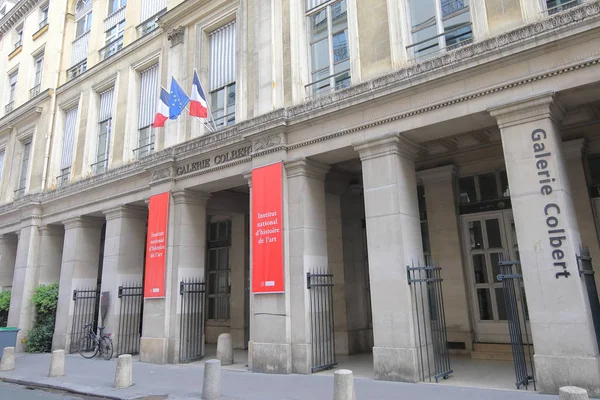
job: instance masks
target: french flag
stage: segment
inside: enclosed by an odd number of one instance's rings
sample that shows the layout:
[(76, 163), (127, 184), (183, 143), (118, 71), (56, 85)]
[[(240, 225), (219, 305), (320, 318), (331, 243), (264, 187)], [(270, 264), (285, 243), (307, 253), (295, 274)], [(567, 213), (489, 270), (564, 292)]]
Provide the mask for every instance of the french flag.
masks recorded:
[(165, 121), (169, 119), (169, 94), (165, 89), (161, 87), (160, 97), (159, 98), (158, 109), (152, 126), (155, 128), (164, 127)]
[(207, 105), (206, 98), (204, 93), (198, 76), (196, 71), (194, 71), (190, 102), (190, 107), (189, 114), (196, 117), (203, 118), (207, 118), (208, 114), (208, 110)]

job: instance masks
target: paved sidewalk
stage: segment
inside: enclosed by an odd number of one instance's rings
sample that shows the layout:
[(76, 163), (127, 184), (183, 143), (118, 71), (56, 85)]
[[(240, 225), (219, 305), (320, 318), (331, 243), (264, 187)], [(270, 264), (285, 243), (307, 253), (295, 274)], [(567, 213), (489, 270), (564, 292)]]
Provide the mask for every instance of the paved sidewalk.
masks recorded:
[[(202, 387), (203, 367), (202, 363), (195, 363), (184, 365), (155, 365), (133, 361), (133, 374), (134, 386), (126, 389), (113, 389), (113, 383), (116, 364), (116, 359), (108, 361), (99, 359), (87, 360), (78, 355), (66, 355), (66, 376), (58, 378), (47, 378), (50, 361), (50, 354), (18, 354), (16, 360), (16, 370), (0, 373), (0, 380), (31, 385), (39, 385), (67, 390), (90, 395), (104, 396), (114, 399), (200, 399)], [(223, 399), (290, 400), (329, 400), (333, 398), (333, 377), (321, 375), (272, 375), (256, 374), (223, 368), (222, 375)], [(432, 384), (411, 384), (392, 382), (387, 382), (356, 378), (355, 385), (358, 400), (410, 399), (429, 400), (468, 400), (472, 399), (501, 400), (555, 400), (559, 396), (549, 396), (523, 391), (510, 391), (454, 387)], [(0, 391), (0, 398), (4, 397)]]

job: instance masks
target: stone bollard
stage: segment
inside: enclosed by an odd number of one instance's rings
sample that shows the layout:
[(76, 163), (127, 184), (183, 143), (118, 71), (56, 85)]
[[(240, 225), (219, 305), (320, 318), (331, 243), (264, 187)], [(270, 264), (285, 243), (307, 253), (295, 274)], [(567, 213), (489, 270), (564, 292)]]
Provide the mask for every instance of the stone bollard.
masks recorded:
[(50, 367), (48, 377), (59, 377), (65, 375), (65, 354), (64, 350), (56, 350), (52, 352)]
[(201, 398), (204, 400), (222, 399), (221, 388), (221, 361), (214, 359), (205, 362), (204, 367), (204, 374), (202, 396)]
[(0, 361), (0, 371), (6, 371), (13, 370), (15, 367), (15, 348), (13, 347), (4, 347), (2, 357)]
[(354, 387), (354, 381), (353, 372), (350, 370), (342, 369), (334, 372), (334, 400), (355, 400), (356, 398)]
[(221, 361), (221, 365), (229, 365), (233, 364), (234, 360), (233, 351), (233, 345), (232, 341), (231, 334), (227, 333), (219, 334), (217, 346), (217, 359)]
[(132, 372), (132, 356), (129, 354), (125, 354), (118, 357), (116, 372), (115, 376), (114, 385), (115, 388), (125, 388), (129, 387), (133, 385)]
[(588, 393), (585, 389), (573, 386), (559, 387), (559, 400), (588, 400), (589, 398)]

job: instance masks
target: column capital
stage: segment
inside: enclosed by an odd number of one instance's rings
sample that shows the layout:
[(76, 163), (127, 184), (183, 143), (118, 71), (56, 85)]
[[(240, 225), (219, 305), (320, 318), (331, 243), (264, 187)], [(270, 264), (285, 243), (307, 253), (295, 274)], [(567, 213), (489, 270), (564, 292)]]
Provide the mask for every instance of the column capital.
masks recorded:
[(185, 27), (183, 26), (179, 26), (175, 28), (174, 28), (168, 32), (167, 37), (168, 39), (171, 43), (171, 48), (175, 47), (176, 45), (181, 44), (183, 43), (185, 31)]
[(251, 171), (243, 174), (243, 178), (247, 181), (249, 188), (252, 188), (252, 171)]
[(548, 92), (487, 109), (492, 117), (496, 118), (498, 125), (501, 129), (516, 125), (522, 124), (548, 118), (556, 122), (560, 122), (565, 115), (565, 111), (564, 107), (554, 92)]
[(60, 225), (42, 225), (44, 226), (40, 226), (39, 231), (41, 236), (60, 236), (64, 234), (64, 227)]
[(291, 161), (284, 163), (288, 179), (300, 176), (305, 176), (307, 177), (324, 181), (326, 175), (330, 168), (328, 165), (324, 164), (314, 161), (306, 159), (301, 159), (297, 160)]
[(201, 206), (206, 206), (207, 203), (210, 197), (210, 193), (208, 193), (187, 189), (178, 190), (172, 191), (172, 195), (174, 204), (185, 204)]
[(580, 159), (583, 157), (583, 153), (585, 149), (587, 144), (585, 138), (576, 139), (563, 142), (563, 152), (566, 159)]
[(82, 216), (66, 219), (63, 223), (65, 231), (76, 228), (95, 228), (100, 229), (103, 225), (105, 221), (104, 218), (92, 217)]
[(148, 212), (147, 207), (134, 206), (130, 205), (122, 205), (124, 206), (119, 206), (109, 209), (102, 211), (105, 216), (107, 221), (120, 218), (126, 218), (143, 219), (147, 217)]
[(446, 182), (452, 180), (456, 175), (457, 171), (457, 167), (452, 164), (443, 166), (429, 169), (425, 170), (417, 171), (417, 177), (425, 184), (435, 183), (440, 182)]
[(360, 142), (354, 144), (354, 148), (359, 154), (361, 161), (363, 161), (388, 155), (395, 154), (413, 161), (416, 160), (419, 155), (423, 150), (423, 147), (419, 144), (402, 136), (398, 133), (392, 133), (372, 139), (370, 139)]

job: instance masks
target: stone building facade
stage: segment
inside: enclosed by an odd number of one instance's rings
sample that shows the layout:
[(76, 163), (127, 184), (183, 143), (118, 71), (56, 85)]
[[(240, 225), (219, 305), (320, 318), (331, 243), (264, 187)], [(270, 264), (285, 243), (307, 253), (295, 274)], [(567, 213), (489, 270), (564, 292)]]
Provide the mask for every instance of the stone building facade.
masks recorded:
[[(220, 333), (231, 332), (235, 348), (248, 349), (249, 371), (309, 374), (314, 363), (307, 273), (318, 267), (333, 274), (335, 353), (349, 355), (372, 351), (376, 379), (419, 381), (418, 305), (410, 294), (405, 267), (433, 259), (442, 269), (448, 346), (461, 353), (477, 353), (479, 344), (511, 344), (497, 263), (504, 258), (520, 259), (537, 379), (541, 392), (556, 393), (562, 385), (578, 385), (600, 396), (600, 355), (593, 310), (579, 266), (580, 247), (588, 247), (596, 270), (600, 269), (599, 223), (600, 191), (600, 2), (596, 0), (331, 0), (283, 1), (236, 0), (20, 0), (0, 18), (0, 201), (0, 288), (13, 288), (8, 325), (20, 327), (23, 338), (34, 321), (29, 296), (38, 283), (61, 283), (53, 347), (72, 350), (76, 335), (74, 291), (95, 287), (110, 298), (102, 323), (118, 342), (121, 317), (119, 286), (143, 281), (149, 197), (170, 192), (164, 298), (143, 300), (139, 346), (142, 362), (175, 363), (183, 361), (181, 281), (207, 280), (202, 343), (214, 343)], [(284, 293), (264, 295), (251, 292), (251, 170), (277, 162), (283, 162)], [(162, 128), (151, 128), (160, 88), (174, 76), (188, 92), (196, 69), (213, 112), (214, 132), (185, 113)]]

